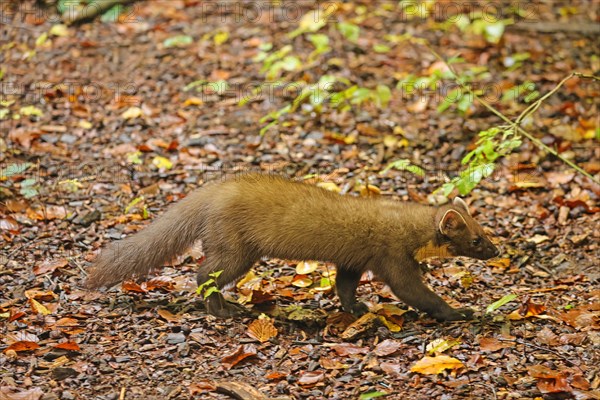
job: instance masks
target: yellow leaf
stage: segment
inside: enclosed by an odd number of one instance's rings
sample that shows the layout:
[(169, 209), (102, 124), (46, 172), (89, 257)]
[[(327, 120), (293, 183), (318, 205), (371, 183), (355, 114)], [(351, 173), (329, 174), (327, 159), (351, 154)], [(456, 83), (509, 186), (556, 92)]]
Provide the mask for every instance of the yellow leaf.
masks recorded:
[(134, 119), (139, 117), (143, 114), (141, 108), (137, 107), (131, 107), (122, 113), (121, 117), (127, 120)]
[(442, 355), (434, 357), (425, 356), (414, 365), (411, 368), (411, 372), (415, 372), (423, 374), (438, 374), (448, 369), (454, 371), (456, 371), (464, 367), (463, 363), (459, 360), (449, 356)]
[(312, 279), (309, 276), (305, 275), (297, 275), (293, 277), (292, 285), (294, 286), (304, 288), (311, 286), (313, 283)]
[(441, 353), (459, 344), (460, 344), (460, 340), (453, 340), (449, 341), (441, 338), (438, 338), (429, 343), (426, 347), (427, 354), (432, 354)]
[(66, 25), (62, 24), (57, 24), (52, 26), (49, 32), (50, 35), (58, 36), (60, 37), (64, 37), (69, 35), (68, 27)]
[(319, 182), (317, 185), (317, 186), (333, 192), (339, 193), (341, 190), (335, 183), (331, 182)]
[(30, 304), (33, 311), (38, 314), (47, 315), (51, 314), (51, 312), (43, 305), (34, 299), (32, 298), (33, 299), (29, 299)]
[(92, 128), (93, 126), (94, 125), (90, 122), (85, 120), (80, 120), (78, 124), (79, 126), (80, 127), (87, 130)]
[(229, 36), (229, 33), (227, 32), (219, 32), (217, 33), (216, 33), (213, 39), (216, 46), (217, 45), (218, 46), (224, 43), (228, 40)]
[(156, 166), (157, 168), (162, 169), (171, 169), (173, 165), (171, 161), (165, 157), (157, 156), (152, 160), (152, 164)]
[(311, 273), (317, 270), (319, 264), (313, 261), (309, 262), (303, 261), (299, 263), (298, 263), (296, 267), (296, 273), (302, 275), (306, 275)]
[(186, 99), (184, 103), (185, 106), (191, 106), (189, 105), (199, 106), (203, 104), (203, 100), (200, 98), (196, 97), (192, 97), (187, 99)]

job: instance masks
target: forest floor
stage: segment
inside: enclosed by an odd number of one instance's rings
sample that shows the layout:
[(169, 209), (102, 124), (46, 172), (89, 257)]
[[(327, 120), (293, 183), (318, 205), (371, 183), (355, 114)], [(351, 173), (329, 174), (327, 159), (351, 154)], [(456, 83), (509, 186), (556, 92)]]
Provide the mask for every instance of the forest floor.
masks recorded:
[[(269, 42), (277, 49), (288, 43), (303, 64), (283, 73), (289, 81), (316, 82), (324, 73), (344, 77), (364, 88), (395, 87), (410, 74), (430, 78), (446, 68), (424, 45), (398, 39), (402, 35), (427, 39), (445, 58), (462, 57), (456, 68), (484, 87), (502, 92), (530, 81), (544, 95), (573, 71), (591, 75), (600, 73), (597, 1), (526, 3), (530, 20), (507, 25), (497, 44), (477, 33), (442, 24), (451, 14), (447, 8), (423, 18), (404, 15), (398, 2), (343, 3), (335, 15), (337, 21), (354, 21), (361, 29), (354, 41), (345, 40), (332, 23), (321, 30), (330, 36), (326, 62), (320, 62), (305, 34), (288, 37), (314, 3), (298, 2), (292, 7), (269, 2), (207, 2), (178, 0), (138, 2), (117, 22), (97, 20), (68, 28), (38, 2), (3, 2), (0, 53), (0, 246), (0, 399), (229, 399), (234, 392), (241, 399), (532, 399), (600, 399), (599, 186), (527, 140), (466, 198), (472, 211), (502, 251), (501, 257), (486, 262), (469, 259), (431, 261), (424, 281), (453, 305), (477, 309), (475, 321), (440, 323), (406, 308), (384, 285), (366, 275), (357, 293), (375, 313), (357, 322), (342, 310), (328, 279), (334, 276), (329, 264), (265, 259), (230, 295), (248, 308), (248, 317), (222, 320), (207, 315), (195, 287), (198, 253), (193, 250), (143, 284), (130, 282), (106, 291), (87, 292), (82, 286), (91, 260), (103, 245), (139, 230), (178, 199), (205, 182), (248, 169), (305, 179), (348, 195), (370, 194), (427, 203), (433, 191), (460, 170), (462, 158), (474, 147), (478, 132), (503, 122), (476, 102), (464, 109), (437, 110), (441, 98), (435, 89), (416, 95), (395, 88), (386, 108), (369, 102), (344, 110), (303, 105), (261, 134), (262, 117), (293, 100), (293, 91), (266, 90), (241, 106), (238, 101), (266, 78), (256, 57)], [(600, 177), (599, 83), (575, 76), (549, 98), (523, 126), (536, 137), (596, 177)], [(512, 120), (527, 106), (525, 95), (489, 101)], [(427, 170), (424, 177), (394, 169), (381, 173), (389, 162), (405, 158)], [(501, 298), (506, 304), (485, 310)]]

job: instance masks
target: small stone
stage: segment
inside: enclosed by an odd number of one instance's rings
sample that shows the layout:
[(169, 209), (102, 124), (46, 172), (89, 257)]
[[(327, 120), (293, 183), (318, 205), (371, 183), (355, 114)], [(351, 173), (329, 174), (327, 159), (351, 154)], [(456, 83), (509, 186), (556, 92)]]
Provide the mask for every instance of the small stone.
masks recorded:
[(184, 334), (182, 333), (171, 333), (167, 335), (167, 343), (172, 344), (177, 344), (185, 342), (186, 338)]

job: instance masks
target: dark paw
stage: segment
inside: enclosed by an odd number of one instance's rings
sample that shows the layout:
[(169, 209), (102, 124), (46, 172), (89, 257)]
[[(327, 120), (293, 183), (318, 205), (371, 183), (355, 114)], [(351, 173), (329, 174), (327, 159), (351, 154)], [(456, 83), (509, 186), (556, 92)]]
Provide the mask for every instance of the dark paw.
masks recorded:
[(452, 309), (451, 311), (441, 314), (435, 315), (433, 317), (439, 321), (451, 321), (472, 320), (473, 318), (474, 310), (467, 308), (460, 308), (456, 309)]
[(232, 318), (242, 316), (245, 312), (244, 308), (238, 305), (229, 302), (223, 301), (225, 302), (213, 301), (208, 300), (206, 304), (208, 313), (214, 316), (221, 318)]
[(361, 316), (369, 312), (369, 309), (366, 304), (365, 304), (361, 302), (356, 302), (352, 307), (350, 312), (355, 315), (357, 316)]

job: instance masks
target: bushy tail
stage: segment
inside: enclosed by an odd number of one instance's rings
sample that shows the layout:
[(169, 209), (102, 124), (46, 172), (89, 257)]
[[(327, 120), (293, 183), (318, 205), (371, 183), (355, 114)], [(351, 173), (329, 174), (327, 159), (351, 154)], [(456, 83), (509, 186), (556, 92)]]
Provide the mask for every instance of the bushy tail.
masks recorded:
[(145, 276), (153, 269), (161, 267), (167, 262), (186, 251), (196, 240), (200, 239), (205, 218), (205, 205), (202, 200), (203, 194), (199, 191), (191, 194), (170, 208), (167, 212), (146, 228), (130, 237), (113, 243), (103, 250), (93, 264), (86, 282), (87, 288), (96, 288), (104, 286), (110, 286), (136, 276)]

